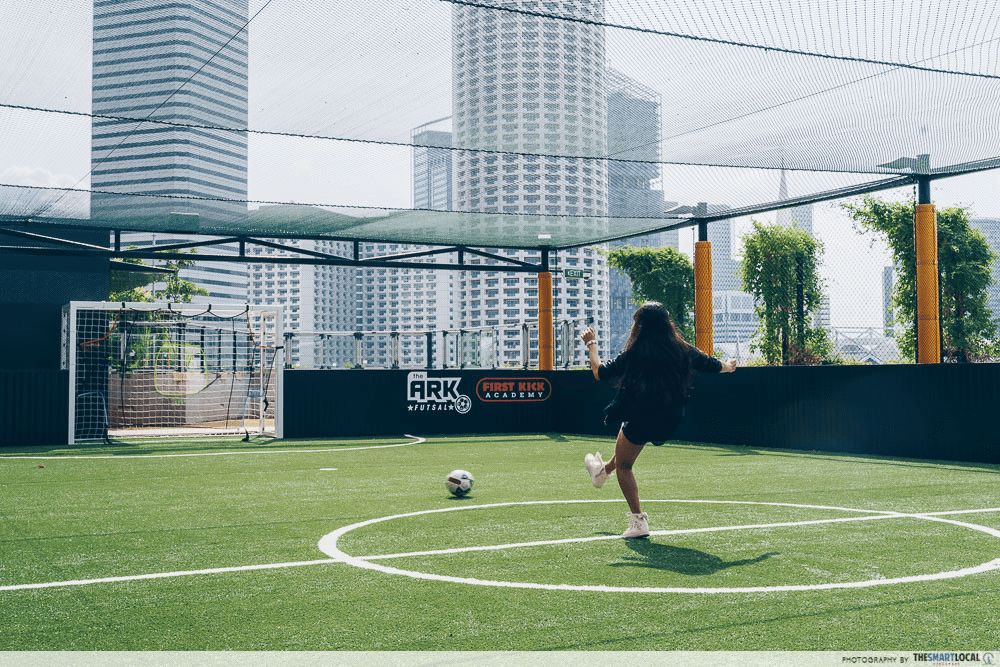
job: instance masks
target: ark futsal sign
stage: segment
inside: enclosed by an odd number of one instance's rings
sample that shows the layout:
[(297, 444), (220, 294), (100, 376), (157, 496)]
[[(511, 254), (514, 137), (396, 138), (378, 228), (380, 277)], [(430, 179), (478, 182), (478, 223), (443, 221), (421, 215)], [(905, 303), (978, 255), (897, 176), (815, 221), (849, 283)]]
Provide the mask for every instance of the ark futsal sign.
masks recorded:
[(508, 378), (481, 378), (476, 387), (476, 395), (482, 402), (534, 402), (547, 400), (551, 396), (552, 386), (548, 379), (540, 377)]
[(451, 411), (463, 414), (470, 411), (472, 403), (468, 396), (459, 393), (458, 389), (462, 377), (429, 377), (426, 372), (416, 371), (408, 373), (407, 380), (407, 399), (409, 412), (420, 411)]

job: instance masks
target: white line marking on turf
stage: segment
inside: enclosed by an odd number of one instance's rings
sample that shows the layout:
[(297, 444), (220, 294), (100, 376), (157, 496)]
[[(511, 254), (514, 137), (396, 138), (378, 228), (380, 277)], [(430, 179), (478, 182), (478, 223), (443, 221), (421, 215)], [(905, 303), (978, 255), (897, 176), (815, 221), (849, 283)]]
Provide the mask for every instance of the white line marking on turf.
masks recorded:
[[(597, 585), (548, 584), (532, 582), (513, 582), (430, 574), (385, 566), (371, 561), (392, 557), (491, 550), (550, 543), (554, 544), (595, 539), (624, 539), (616, 536), (505, 545), (379, 556), (350, 556), (337, 547), (337, 540), (346, 533), (362, 527), (389, 520), (443, 512), (492, 508), (518, 505), (621, 502), (617, 500), (558, 500), (554, 501), (526, 501), (426, 510), (378, 518), (343, 527), (324, 536), (319, 543), (319, 549), (333, 558), (357, 567), (418, 579), (494, 587), (578, 591), (704, 594), (784, 592), (859, 588), (958, 578), (1000, 569), (1000, 558), (976, 566), (930, 574), (850, 582), (817, 584), (712, 588), (668, 587), (628, 587)], [(655, 534), (676, 534), (684, 532), (707, 532), (715, 530), (733, 530), (863, 520), (898, 518), (911, 518), (941, 522), (981, 532), (1000, 538), (1000, 531), (989, 527), (946, 519), (941, 515), (993, 511), (1000, 509), (963, 510), (917, 514), (827, 506), (753, 501), (686, 500), (649, 500), (643, 502), (742, 504), (818, 509), (866, 513), (862, 517), (744, 526), (737, 526), (671, 531), (659, 531)]]
[(411, 442), (390, 444), (310, 450), (273, 450), (222, 452), (213, 452), (178, 454), (136, 454), (114, 455), (77, 455), (55, 456), (0, 456), (0, 459), (19, 459), (34, 460), (65, 459), (116, 459), (139, 458), (165, 458), (221, 456), (289, 453), (293, 454), (306, 453), (322, 453), (391, 448), (415, 445), (424, 443), (427, 439), (417, 436), (403, 434), (406, 437), (415, 439)]
[(322, 468), (319, 470), (324, 471), (336, 471), (339, 469), (335, 468)]
[(956, 510), (932, 512), (914, 513), (910, 513), (914, 516), (926, 517), (952, 515), (964, 514), (983, 513), (996, 512), (1000, 511), (1000, 507), (995, 508), (974, 509), (968, 510)]
[(113, 583), (212, 574), (299, 567), (322, 564), (330, 564), (340, 562), (335, 559), (324, 559), (319, 560), (227, 567), (157, 573), (64, 581), (27, 584), (6, 585), (0, 586), (0, 591), (6, 591), (76, 586), (103, 583)]
[[(447, 549), (362, 556), (357, 558), (368, 561), (420, 556), (465, 553), (469, 552), (499, 550), (527, 547), (624, 539), (619, 535), (601, 535), (578, 538), (571, 538), (482, 546), (460, 547)], [(651, 531), (650, 536), (659, 536), (756, 529), (838, 523), (894, 518), (886, 515), (868, 515), (856, 517), (761, 524), (738, 525), (730, 526), (669, 530)]]
[[(601, 536), (537, 542), (359, 557), (350, 556), (336, 549), (337, 538), (350, 530), (392, 519), (462, 510), (486, 509), (507, 506), (546, 504), (603, 503), (621, 503), (618, 499), (527, 501), (433, 509), (377, 518), (344, 527), (325, 536), (320, 542), (320, 549), (327, 553), (324, 544), (331, 546), (339, 555), (328, 559), (214, 568), (26, 584), (0, 585), (0, 591), (13, 591), (173, 578), (190, 576), (277, 569), (343, 563), (413, 578), (501, 587), (559, 590), (622, 592), (725, 593), (817, 590), (835, 588), (855, 588), (867, 586), (963, 577), (1000, 568), (1000, 558), (974, 567), (942, 573), (863, 582), (812, 585), (740, 588), (643, 588), (573, 585), (554, 585), (525, 582), (502, 582), (443, 576), (389, 568), (368, 561), (380, 559), (500, 549), (610, 539), (624, 539), (619, 536)], [(802, 525), (893, 518), (914, 518), (940, 521), (983, 532), (1000, 538), (1000, 531), (982, 526), (939, 518), (944, 515), (997, 512), (1000, 508), (949, 511), (913, 514), (877, 510), (855, 509), (830, 506), (752, 501), (690, 500), (643, 500), (650, 503), (662, 502), (687, 503), (761, 505), (810, 509), (821, 509), (865, 513), (859, 517), (737, 526), (655, 531), (652, 535), (661, 535)]]
[[(956, 510), (913, 514), (891, 512), (853, 517), (758, 524), (652, 531), (649, 536), (660, 536), (728, 531), (775, 528), (875, 520), (889, 518), (925, 518), (932, 521), (937, 516), (976, 513), (999, 512), (1000, 508), (985, 508), (970, 510)], [(358, 558), (366, 561), (433, 555), (454, 554), (467, 552), (499, 550), (504, 549), (622, 539), (621, 535), (602, 535), (587, 537), (481, 546), (460, 547), (447, 549), (362, 556)], [(974, 525), (948, 521), (948, 523), (970, 528)], [(682, 502), (725, 502), (723, 501), (693, 501)], [(487, 504), (476, 507), (489, 507)], [(452, 511), (451, 507), (443, 511)], [(852, 510), (856, 511), (871, 511), (869, 510)]]

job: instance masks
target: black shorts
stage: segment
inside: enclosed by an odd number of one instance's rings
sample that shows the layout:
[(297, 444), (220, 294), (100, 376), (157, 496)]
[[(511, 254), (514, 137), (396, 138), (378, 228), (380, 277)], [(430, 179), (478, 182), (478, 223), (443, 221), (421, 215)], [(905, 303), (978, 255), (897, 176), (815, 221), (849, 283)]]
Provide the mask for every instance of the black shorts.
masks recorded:
[(661, 445), (672, 438), (681, 421), (681, 416), (666, 416), (650, 420), (641, 419), (623, 422), (621, 428), (622, 432), (627, 440), (636, 446), (644, 446), (647, 442), (656, 445)]

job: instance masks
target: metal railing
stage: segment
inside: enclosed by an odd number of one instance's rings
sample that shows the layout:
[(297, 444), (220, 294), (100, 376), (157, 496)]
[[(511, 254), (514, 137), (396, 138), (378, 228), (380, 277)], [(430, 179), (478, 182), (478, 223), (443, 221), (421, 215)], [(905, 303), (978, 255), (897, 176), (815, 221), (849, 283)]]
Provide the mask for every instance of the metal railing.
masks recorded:
[[(285, 352), (286, 368), (308, 369), (399, 368), (538, 368), (538, 331), (536, 324), (426, 330), (374, 331), (285, 331)], [(557, 368), (587, 365), (586, 349), (578, 338), (586, 326), (585, 320), (566, 320), (554, 322), (554, 361)]]

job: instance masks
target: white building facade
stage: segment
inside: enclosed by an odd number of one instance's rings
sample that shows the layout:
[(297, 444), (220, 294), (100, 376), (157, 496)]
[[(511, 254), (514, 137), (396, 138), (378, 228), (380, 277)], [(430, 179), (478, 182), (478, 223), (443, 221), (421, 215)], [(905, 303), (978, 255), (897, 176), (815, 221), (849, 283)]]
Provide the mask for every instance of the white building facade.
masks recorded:
[[(357, 270), (355, 328), (362, 333), (361, 351), (365, 365), (380, 367), (436, 367), (453, 366), (458, 363), (442, 332), (453, 328), (451, 287), (455, 279), (451, 271), (382, 267), (367, 267)], [(450, 118), (441, 118), (411, 130), (411, 142), (413, 146), (413, 209), (452, 211), (452, 162)], [(431, 248), (412, 244), (362, 243), (360, 249), (361, 258), (375, 258), (423, 251)], [(447, 261), (441, 254), (425, 259), (417, 257), (409, 261)], [(428, 357), (428, 332), (430, 336), (430, 352)]]
[[(247, 290), (249, 304), (254, 305), (280, 307), (283, 313), (283, 330), (285, 334), (285, 365), (292, 368), (323, 369), (344, 368), (355, 365), (355, 314), (356, 304), (355, 287), (357, 268), (322, 264), (280, 263), (274, 261), (282, 257), (302, 257), (290, 249), (328, 254), (347, 258), (352, 256), (353, 249), (350, 243), (328, 240), (282, 239), (281, 244), (290, 250), (251, 244), (247, 246), (249, 280)], [(251, 223), (256, 216), (270, 216), (280, 209), (293, 214), (296, 206), (271, 206), (251, 212)]]
[[(605, 50), (603, 27), (585, 22), (562, 21), (521, 13), (455, 5), (453, 9), (453, 147), (453, 198), (455, 211), (510, 215), (510, 224), (523, 224), (518, 214), (551, 215), (550, 224), (599, 224), (608, 209), (606, 161), (575, 156), (605, 156), (607, 141)], [(464, 271), (455, 278), (456, 325), (464, 328), (499, 327), (502, 331), (499, 364), (517, 365), (522, 359), (523, 328), (537, 324), (538, 293), (537, 276), (486, 268), (496, 261), (476, 257), (468, 262), (484, 264), (484, 271)], [(591, 248), (561, 252), (553, 271), (553, 313), (558, 337), (564, 322), (572, 320), (577, 328), (591, 324), (598, 332), (602, 355), (609, 354), (608, 275), (605, 259)], [(541, 2), (517, 0), (508, 7), (529, 12), (552, 11), (590, 21), (603, 21), (603, 0)], [(486, 250), (519, 260), (538, 262), (540, 252), (493, 248)], [(589, 279), (562, 279), (562, 263), (591, 270)], [(537, 331), (530, 333), (527, 354), (532, 363), (537, 363)]]
[[(202, 221), (240, 222), (247, 218), (247, 185), (248, 41), (244, 28), (248, 19), (248, 0), (197, 0), (169, 6), (144, 0), (95, 0), (93, 34), (91, 217), (97, 219), (123, 222), (131, 226), (141, 223), (151, 230), (200, 231)], [(203, 263), (181, 270), (180, 276), (210, 291), (208, 297), (195, 297), (196, 302), (246, 304), (247, 271), (241, 263)], [(187, 241), (190, 236), (129, 233), (122, 235), (122, 246), (150, 247)], [(136, 123), (132, 118), (166, 122)], [(237, 252), (223, 249), (214, 252)]]
[[(609, 153), (617, 158), (608, 161), (608, 210), (610, 218), (627, 217), (656, 218), (664, 213), (663, 191), (652, 186), (659, 182), (660, 172), (661, 118), (661, 96), (655, 91), (617, 71), (609, 69), (607, 73), (607, 117)], [(634, 322), (635, 306), (630, 276), (609, 266), (609, 343), (612, 356), (623, 349)], [(678, 247), (678, 232), (671, 231), (611, 242), (610, 248), (633, 247)]]

